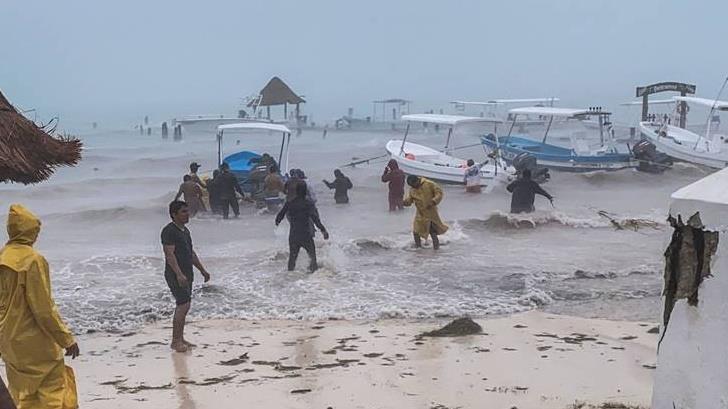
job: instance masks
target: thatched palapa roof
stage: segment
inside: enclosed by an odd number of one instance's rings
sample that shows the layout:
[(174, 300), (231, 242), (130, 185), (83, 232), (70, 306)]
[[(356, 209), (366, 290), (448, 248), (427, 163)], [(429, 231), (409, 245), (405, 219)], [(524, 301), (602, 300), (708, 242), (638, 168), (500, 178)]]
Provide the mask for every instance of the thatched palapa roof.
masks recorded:
[(71, 166), (77, 164), (81, 157), (82, 144), (79, 140), (60, 136), (56, 137), (51, 136), (48, 131), (40, 127), (17, 111), (0, 91), (0, 182), (17, 182), (25, 184), (38, 183), (50, 177), (56, 167), (63, 166)]
[(248, 107), (272, 106), (276, 105), (305, 103), (305, 100), (296, 94), (278, 77), (273, 77), (260, 92), (259, 98), (256, 99), (248, 103)]

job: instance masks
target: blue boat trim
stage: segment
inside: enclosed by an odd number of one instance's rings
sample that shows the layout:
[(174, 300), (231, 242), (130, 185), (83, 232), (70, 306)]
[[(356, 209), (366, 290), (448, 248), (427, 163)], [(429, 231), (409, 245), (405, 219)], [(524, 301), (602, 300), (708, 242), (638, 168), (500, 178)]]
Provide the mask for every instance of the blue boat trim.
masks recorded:
[(515, 157), (523, 152), (533, 155), (540, 164), (554, 169), (576, 171), (591, 171), (601, 169), (613, 170), (634, 167), (631, 155), (623, 153), (613, 152), (602, 153), (595, 155), (577, 155), (575, 150), (516, 136), (500, 137), (497, 144), (493, 135), (481, 136), (481, 141), (488, 149), (495, 150), (499, 145), (502, 158), (510, 165)]

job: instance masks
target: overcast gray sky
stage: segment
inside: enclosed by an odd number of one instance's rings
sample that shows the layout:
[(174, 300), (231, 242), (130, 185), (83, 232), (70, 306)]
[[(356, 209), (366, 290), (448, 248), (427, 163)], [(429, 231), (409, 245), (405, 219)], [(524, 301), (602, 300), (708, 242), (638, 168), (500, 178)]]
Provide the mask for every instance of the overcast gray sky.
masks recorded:
[(273, 0), (256, 1), (216, 0), (202, 1), (156, 0), (99, 1), (95, 0), (42, 1), (38, 0), (4, 0), (0, 17), (0, 38), (4, 38), (0, 66), (0, 87), (12, 101), (25, 108), (38, 108), (44, 118), (58, 113), (67, 124), (94, 120), (121, 123), (135, 121), (147, 112), (160, 120), (191, 113), (234, 113), (242, 96), (258, 91), (272, 75), (278, 75), (309, 100), (305, 110), (321, 122), (342, 115), (350, 105), (362, 116), (371, 112), (371, 99), (401, 97), (415, 100), (415, 111), (446, 105), (452, 99), (561, 96), (563, 105), (614, 105), (633, 96), (635, 85), (665, 80), (679, 80), (698, 84), (698, 93), (713, 98), (728, 72), (728, 54), (723, 43), (728, 36), (728, 1), (612, 0), (515, 1)]

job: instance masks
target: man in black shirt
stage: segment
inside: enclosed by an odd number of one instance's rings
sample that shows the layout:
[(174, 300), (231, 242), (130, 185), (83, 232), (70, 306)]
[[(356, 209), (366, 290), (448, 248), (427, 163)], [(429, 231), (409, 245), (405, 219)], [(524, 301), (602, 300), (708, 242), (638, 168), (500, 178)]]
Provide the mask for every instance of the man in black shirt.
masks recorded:
[(539, 186), (540, 185), (531, 179), (531, 172), (528, 168), (522, 171), (522, 177), (514, 181), (507, 186), (507, 190), (512, 193), (511, 209), (511, 213), (530, 213), (534, 211), (535, 193), (543, 196), (553, 203), (553, 197)]
[(201, 272), (205, 282), (209, 282), (210, 276), (198, 258), (193, 248), (190, 232), (185, 226), (189, 221), (190, 216), (187, 204), (181, 201), (172, 201), (169, 206), (169, 213), (172, 220), (161, 232), (161, 240), (165, 257), (165, 279), (176, 301), (176, 306), (173, 321), (173, 327), (171, 347), (178, 352), (185, 352), (193, 345), (184, 339), (184, 328), (186, 317), (191, 305), (193, 274), (193, 265)]
[(239, 216), (239, 207), (236, 192), (243, 196), (244, 194), (236, 176), (230, 172), (229, 166), (227, 163), (223, 163), (220, 168), (221, 172), (216, 183), (217, 192), (220, 202), (219, 204), (223, 214), (223, 219), (228, 219), (229, 211), (231, 207), (236, 218)]
[(328, 240), (329, 235), (326, 229), (321, 222), (315, 205), (310, 201), (306, 199), (307, 191), (307, 186), (303, 183), (296, 184), (296, 196), (293, 200), (286, 202), (284, 206), (277, 215), (275, 222), (277, 227), (287, 214), (290, 225), (289, 236), (289, 246), (290, 250), (288, 264), (288, 271), (294, 271), (298, 255), (302, 247), (306, 250), (310, 258), (310, 272), (315, 272), (318, 268), (315, 245), (313, 240), (314, 232), (311, 226), (311, 221), (321, 231), (325, 240)]

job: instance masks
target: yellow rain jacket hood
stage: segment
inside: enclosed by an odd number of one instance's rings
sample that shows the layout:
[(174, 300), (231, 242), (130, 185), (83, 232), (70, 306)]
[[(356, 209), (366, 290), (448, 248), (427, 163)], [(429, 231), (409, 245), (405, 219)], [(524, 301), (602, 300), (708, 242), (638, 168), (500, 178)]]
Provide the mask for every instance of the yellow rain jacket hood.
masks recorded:
[(430, 226), (433, 226), (435, 231), (439, 235), (444, 234), (448, 229), (447, 225), (443, 223), (439, 215), (437, 207), (442, 200), (444, 195), (439, 185), (423, 177), (420, 177), (421, 185), (416, 188), (410, 188), (409, 194), (404, 200), (404, 205), (407, 206), (414, 204), (417, 210), (413, 224), (413, 231), (423, 239), (427, 239), (430, 233)]
[(11, 205), (7, 222), (8, 242), (0, 251), (0, 353), (6, 364), (9, 389), (19, 409), (51, 408), (70, 409), (77, 407), (75, 385), (72, 371), (64, 365), (64, 349), (76, 343), (73, 336), (61, 319), (52, 297), (48, 262), (32, 247), (40, 231), (41, 221), (32, 213), (21, 205)]

